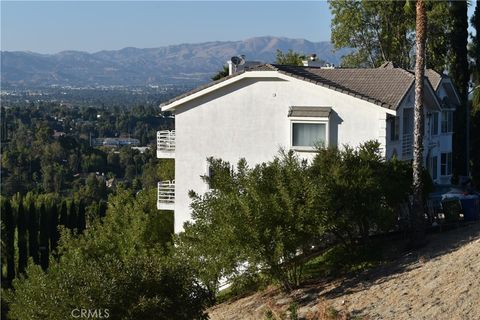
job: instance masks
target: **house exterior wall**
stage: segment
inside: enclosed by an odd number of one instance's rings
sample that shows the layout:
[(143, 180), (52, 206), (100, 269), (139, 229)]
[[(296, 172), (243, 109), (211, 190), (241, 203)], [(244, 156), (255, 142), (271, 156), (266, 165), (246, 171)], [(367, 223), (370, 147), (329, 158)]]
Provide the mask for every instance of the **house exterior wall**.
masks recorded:
[[(235, 165), (240, 158), (245, 158), (251, 166), (263, 162), (272, 160), (280, 148), (291, 149), (291, 124), (292, 118), (288, 117), (289, 106), (311, 106), (332, 107), (328, 127), (329, 137), (329, 144), (341, 146), (345, 144), (356, 146), (363, 142), (374, 139), (379, 140), (383, 151), (387, 150), (387, 127), (386, 123), (387, 113), (394, 114), (395, 112), (354, 97), (297, 79), (279, 76), (264, 78), (244, 78), (232, 84), (190, 101), (177, 108), (175, 112), (176, 139), (175, 162), (175, 232), (182, 231), (184, 222), (190, 219), (190, 199), (188, 195), (189, 189), (201, 194), (208, 191), (208, 185), (200, 178), (208, 172), (207, 157), (221, 158)], [(313, 152), (298, 152), (299, 157), (309, 159), (313, 157)]]
[[(428, 170), (433, 179), (435, 184), (449, 184), (451, 179), (451, 175), (441, 175), (441, 153), (452, 153), (452, 132), (443, 133), (441, 129), (441, 114), (444, 109), (440, 108), (434, 106), (431, 99), (426, 99), (424, 116), (425, 121), (423, 147), (424, 146), (423, 154), (424, 160), (424, 165)], [(411, 156), (402, 156), (403, 140), (407, 138), (404, 135), (404, 114), (406, 109), (414, 108), (414, 89), (412, 88), (407, 94), (399, 107), (397, 111), (397, 118), (400, 122), (399, 129), (399, 139), (392, 141), (389, 134), (392, 129), (391, 127), (392, 123), (387, 120), (387, 148), (386, 153), (387, 159), (392, 158), (395, 154), (399, 160), (412, 160)], [(440, 84), (436, 93), (440, 101), (448, 95)], [(438, 114), (437, 124), (438, 128), (438, 133), (434, 134), (431, 129), (432, 122), (434, 122), (434, 113)], [(437, 162), (435, 167), (431, 162), (436, 159)], [(432, 173), (435, 169), (436, 174)]]

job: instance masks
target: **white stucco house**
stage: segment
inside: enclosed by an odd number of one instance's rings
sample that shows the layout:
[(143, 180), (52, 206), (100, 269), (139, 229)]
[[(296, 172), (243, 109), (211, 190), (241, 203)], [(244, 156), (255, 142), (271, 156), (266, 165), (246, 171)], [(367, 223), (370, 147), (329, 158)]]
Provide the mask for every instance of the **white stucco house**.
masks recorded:
[[(414, 91), (414, 73), (387, 63), (377, 69), (328, 69), (267, 64), (244, 70), (186, 93), (161, 105), (162, 111), (172, 111), (175, 116), (175, 131), (158, 131), (158, 158), (175, 158), (175, 180), (160, 182), (158, 192), (158, 209), (175, 211), (175, 232), (181, 231), (184, 222), (190, 219), (190, 206), (189, 189), (201, 193), (208, 191), (208, 186), (201, 177), (209, 174), (207, 158), (212, 157), (221, 158), (235, 165), (240, 158), (245, 158), (250, 165), (272, 160), (281, 148), (296, 150), (300, 158), (311, 159), (315, 153), (314, 144), (321, 142), (328, 146), (357, 145), (368, 140), (379, 140), (384, 156), (388, 159), (396, 155), (399, 159), (412, 160), (412, 146)], [(435, 182), (439, 184), (450, 184), (452, 166), (452, 139), (453, 111), (460, 102), (450, 79), (431, 70), (427, 70), (425, 82), (425, 131), (424, 150), (425, 164)]]

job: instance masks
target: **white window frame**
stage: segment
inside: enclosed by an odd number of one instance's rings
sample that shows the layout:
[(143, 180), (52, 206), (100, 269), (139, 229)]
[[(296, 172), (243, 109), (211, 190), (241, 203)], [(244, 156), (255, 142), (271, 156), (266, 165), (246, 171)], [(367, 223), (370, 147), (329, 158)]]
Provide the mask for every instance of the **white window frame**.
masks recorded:
[[(448, 177), (452, 175), (453, 160), (453, 156), (452, 152), (443, 152), (441, 153), (440, 154), (440, 167), (440, 177)], [(442, 155), (446, 154), (445, 159), (446, 161), (445, 166), (446, 170), (446, 174), (443, 174), (442, 171), (443, 164), (442, 159)], [(448, 155), (450, 155), (450, 165), (449, 167), (449, 162)]]
[(320, 117), (316, 118), (306, 117), (291, 117), (290, 120), (290, 126), (289, 130), (290, 140), (290, 145), (291, 149), (296, 151), (311, 152), (317, 150), (316, 146), (293, 146), (293, 123), (308, 124), (325, 124), (325, 147), (329, 146), (329, 117)]
[(392, 142), (398, 142), (400, 139), (400, 117), (398, 116), (391, 116), (393, 117), (389, 118), (389, 125), (390, 129), (389, 134), (389, 140)]
[[(441, 134), (446, 135), (453, 133), (453, 126), (454, 118), (453, 120), (454, 114), (454, 110), (452, 109), (443, 109), (441, 112), (439, 119), (440, 121), (440, 126), (439, 130)], [(448, 114), (447, 117), (447, 126), (446, 130), (448, 131), (443, 131), (443, 114), (444, 112), (448, 112), (451, 113), (451, 122), (452, 123), (448, 122)], [(449, 131), (449, 126), (452, 129), (450, 130)]]

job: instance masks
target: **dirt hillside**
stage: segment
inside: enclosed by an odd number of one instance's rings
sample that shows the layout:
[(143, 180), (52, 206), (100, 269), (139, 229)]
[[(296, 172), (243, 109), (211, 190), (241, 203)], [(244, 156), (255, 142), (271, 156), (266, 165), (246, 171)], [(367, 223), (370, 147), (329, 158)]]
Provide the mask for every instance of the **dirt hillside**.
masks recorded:
[(480, 320), (480, 224), (476, 224), (429, 236), (429, 244), (419, 251), (408, 253), (392, 263), (363, 273), (353, 278), (348, 278), (328, 283), (319, 283), (306, 286), (288, 295), (282, 293), (276, 289), (269, 289), (230, 303), (223, 303), (211, 309), (209, 313), (212, 320), (235, 319), (264, 319), (266, 310), (271, 310), (278, 314), (284, 314), (293, 301), (299, 305), (298, 314), (301, 319), (320, 319), (312, 315), (329, 305), (337, 310), (347, 312), (352, 316), (358, 315), (366, 319), (383, 319), (408, 320), (412, 319), (459, 320)]

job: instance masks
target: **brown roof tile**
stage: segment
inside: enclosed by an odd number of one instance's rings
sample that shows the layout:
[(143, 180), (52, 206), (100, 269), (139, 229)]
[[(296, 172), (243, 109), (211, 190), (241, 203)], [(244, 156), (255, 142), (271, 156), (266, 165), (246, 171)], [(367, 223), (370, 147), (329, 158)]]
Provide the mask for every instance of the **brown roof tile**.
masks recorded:
[[(292, 77), (306, 81), (357, 97), (389, 109), (396, 110), (414, 82), (414, 73), (401, 68), (397, 68), (391, 64), (386, 64), (379, 68), (363, 69), (344, 69), (340, 68), (332, 69), (326, 69), (311, 67), (305, 67), (270, 64), (264, 64), (243, 71), (197, 88), (191, 91), (181, 95), (161, 105), (165, 106), (173, 102), (234, 77), (249, 71), (277, 71)], [(437, 88), (442, 76), (432, 70), (427, 70), (426, 76), (433, 85), (433, 89)]]

